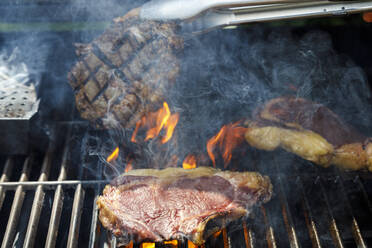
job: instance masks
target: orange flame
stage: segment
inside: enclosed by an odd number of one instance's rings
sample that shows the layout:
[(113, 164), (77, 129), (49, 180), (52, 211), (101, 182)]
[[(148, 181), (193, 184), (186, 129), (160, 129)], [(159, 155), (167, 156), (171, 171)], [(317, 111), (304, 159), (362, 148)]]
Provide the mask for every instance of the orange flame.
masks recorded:
[(184, 169), (191, 169), (196, 168), (196, 159), (194, 155), (188, 155), (184, 160), (182, 165)]
[(207, 152), (209, 156), (212, 161), (214, 167), (216, 167), (216, 160), (215, 156), (213, 152), (218, 143), (223, 158), (225, 167), (227, 166), (231, 159), (233, 150), (244, 141), (244, 135), (246, 131), (246, 128), (239, 126), (241, 121), (237, 121), (239, 122), (229, 124), (222, 127), (218, 134), (211, 138), (207, 143)]
[(188, 244), (187, 247), (190, 248), (197, 248), (199, 247), (192, 242), (193, 241), (188, 240)]
[(220, 235), (222, 231), (220, 231), (222, 230), (218, 231), (212, 235), (214, 236), (212, 237), (216, 238)]
[(139, 128), (143, 127), (147, 127), (149, 129), (146, 133), (145, 142), (156, 137), (159, 135), (162, 129), (165, 129), (165, 136), (161, 139), (161, 143), (164, 144), (168, 142), (171, 138), (173, 134), (175, 128), (178, 122), (179, 117), (179, 113), (171, 114), (168, 104), (165, 101), (162, 108), (155, 112), (150, 113), (146, 116), (143, 116), (137, 123), (131, 139), (132, 142), (137, 143), (136, 138)]
[(372, 21), (372, 12), (367, 12), (363, 14), (363, 20), (368, 23), (371, 23)]
[(173, 245), (171, 246), (176, 246), (177, 248), (178, 242), (177, 240), (171, 240), (169, 241), (164, 241), (164, 244)]
[(133, 169), (133, 160), (130, 160), (127, 164), (125, 168), (125, 173), (126, 173)]
[(141, 246), (141, 248), (155, 248), (155, 243), (142, 243)]
[(165, 125), (166, 133), (166, 135), (162, 138), (161, 143), (164, 144), (166, 143), (172, 138), (174, 130), (178, 122), (179, 118), (179, 114), (177, 113), (172, 115), (171, 115), (168, 121)]
[(133, 248), (133, 241), (132, 242), (131, 240), (129, 244), (124, 247), (126, 248)]
[(114, 151), (107, 157), (106, 161), (109, 162), (113, 161), (117, 159), (119, 154), (119, 147), (116, 147)]

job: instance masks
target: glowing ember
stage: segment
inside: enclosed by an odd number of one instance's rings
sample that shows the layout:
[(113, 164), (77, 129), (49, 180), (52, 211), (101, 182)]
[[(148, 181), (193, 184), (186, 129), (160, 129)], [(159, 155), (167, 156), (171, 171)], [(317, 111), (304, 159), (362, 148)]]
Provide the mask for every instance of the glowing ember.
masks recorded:
[(196, 159), (194, 155), (188, 155), (184, 160), (182, 165), (184, 169), (191, 169), (196, 168)]
[(140, 247), (143, 248), (155, 248), (155, 243), (142, 243)]
[(119, 147), (116, 147), (114, 151), (108, 156), (106, 160), (107, 162), (111, 162), (117, 159), (119, 154)]
[(124, 247), (127, 248), (133, 248), (133, 241), (129, 241), (131, 242), (126, 246)]
[(130, 160), (127, 164), (125, 168), (125, 173), (126, 173), (133, 169), (133, 165), (131, 164), (133, 164), (133, 160)]
[(189, 240), (188, 241), (188, 248), (198, 248), (198, 246), (194, 244), (194, 243)]
[(173, 246), (177, 246), (178, 245), (178, 241), (176, 240), (171, 240), (169, 241), (164, 241), (164, 244), (172, 245)]
[(173, 134), (175, 128), (178, 122), (179, 117), (179, 113), (171, 114), (168, 104), (165, 101), (162, 108), (155, 112), (150, 113), (146, 116), (144, 116), (136, 123), (136, 127), (131, 138), (132, 142), (136, 143), (136, 137), (140, 127), (145, 127), (149, 130), (146, 133), (145, 141), (153, 139), (159, 135), (162, 129), (166, 130), (165, 131), (165, 136), (161, 140), (161, 144), (167, 143), (171, 138)]
[(366, 12), (368, 13), (364, 13), (363, 16), (363, 20), (366, 22), (371, 23), (372, 21), (372, 12)]
[(220, 231), (222, 230), (218, 231), (212, 235), (214, 236), (212, 237), (216, 238), (220, 235), (222, 231)]
[(223, 157), (225, 168), (231, 159), (233, 150), (244, 141), (244, 135), (247, 129), (241, 126), (239, 126), (241, 121), (223, 126), (219, 132), (207, 142), (207, 151), (209, 156), (215, 168), (216, 166), (216, 160), (215, 156), (213, 152), (216, 146), (218, 145)]

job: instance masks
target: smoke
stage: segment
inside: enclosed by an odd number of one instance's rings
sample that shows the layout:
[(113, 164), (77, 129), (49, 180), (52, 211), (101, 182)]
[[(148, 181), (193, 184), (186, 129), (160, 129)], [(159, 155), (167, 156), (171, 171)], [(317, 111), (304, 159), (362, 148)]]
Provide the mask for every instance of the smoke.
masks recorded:
[[(136, 168), (161, 168), (169, 166), (172, 162), (179, 163), (189, 154), (206, 155), (206, 145), (208, 140), (218, 133), (221, 126), (250, 117), (255, 109), (272, 98), (287, 95), (302, 97), (325, 105), (337, 114), (348, 123), (356, 127), (367, 135), (370, 135), (368, 128), (371, 124), (371, 90), (364, 71), (345, 55), (338, 54), (333, 48), (332, 38), (327, 33), (320, 31), (311, 31), (304, 34), (296, 34), (292, 29), (286, 28), (274, 29), (259, 25), (248, 29), (219, 30), (185, 40), (185, 48), (179, 56), (181, 67), (180, 74), (172, 89), (169, 89), (166, 99), (172, 111), (181, 115), (171, 144), (159, 148), (159, 144), (156, 140), (139, 144), (132, 144), (129, 138), (133, 130), (125, 130), (125, 135), (116, 135), (101, 142), (100, 154), (103, 164), (107, 155), (118, 145), (124, 146), (122, 156), (130, 156), (136, 159), (137, 164)], [(123, 171), (129, 160), (117, 160), (116, 166), (121, 166), (119, 170)], [(249, 152), (249, 145), (244, 145), (238, 152)], [(212, 164), (203, 157), (205, 166)], [(177, 155), (178, 161), (172, 160)], [(107, 140), (111, 142), (108, 146)]]
[[(273, 28), (266, 25), (257, 25), (233, 30), (218, 30), (202, 35), (186, 38), (184, 51), (179, 54), (181, 65), (181, 72), (174, 86), (166, 97), (172, 112), (180, 112), (180, 118), (175, 134), (178, 146), (170, 145), (161, 153), (164, 157), (176, 155), (182, 160), (188, 153), (205, 154), (207, 141), (217, 133), (222, 126), (251, 116), (253, 110), (268, 100), (283, 95), (294, 95), (324, 104), (334, 111), (349, 123), (355, 126), (367, 135), (371, 124), (371, 90), (364, 72), (350, 58), (335, 52), (331, 35), (320, 31), (311, 31), (304, 34), (297, 34), (293, 28), (281, 27)], [(74, 95), (67, 81), (67, 74), (76, 61), (74, 43), (88, 43), (100, 35), (113, 18), (124, 15), (130, 9), (141, 6), (145, 1), (115, 0), (101, 0), (92, 2), (88, 0), (78, 0), (65, 4), (50, 6), (39, 4), (29, 6), (30, 13), (17, 7), (17, 16), (10, 12), (3, 18), (13, 21), (36, 22), (45, 24), (46, 28), (42, 30), (34, 30), (2, 36), (1, 51), (18, 51), (16, 57), (19, 63), (25, 65), (32, 81), (40, 82), (40, 93), (43, 97), (40, 106), (46, 108), (45, 113), (64, 117), (73, 104)], [(102, 161), (117, 145), (126, 144), (131, 154), (146, 154), (144, 161), (154, 164), (152, 160), (158, 159), (155, 142), (144, 146), (128, 145), (128, 138), (133, 130), (116, 130), (119, 134), (109, 135), (108, 141), (101, 139), (101, 145), (92, 148), (87, 143), (84, 148), (87, 154), (100, 154)], [(43, 16), (38, 12), (45, 10)], [(93, 135), (89, 133), (88, 141)]]
[(181, 118), (177, 129), (180, 137), (179, 144), (180, 153), (185, 154), (195, 151), (204, 151), (207, 140), (217, 133), (221, 126), (242, 119), (250, 117), (253, 110), (268, 100), (282, 95), (293, 95), (311, 100), (325, 105), (335, 112), (348, 123), (358, 127), (361, 131), (367, 131), (371, 123), (371, 91), (365, 73), (348, 57), (337, 53), (333, 48), (333, 43), (330, 35), (321, 31), (313, 31), (300, 35), (288, 28), (269, 28), (259, 25), (254, 27), (231, 30), (220, 30), (187, 40), (185, 48), (181, 61), (181, 74), (169, 97), (172, 106), (181, 112)]

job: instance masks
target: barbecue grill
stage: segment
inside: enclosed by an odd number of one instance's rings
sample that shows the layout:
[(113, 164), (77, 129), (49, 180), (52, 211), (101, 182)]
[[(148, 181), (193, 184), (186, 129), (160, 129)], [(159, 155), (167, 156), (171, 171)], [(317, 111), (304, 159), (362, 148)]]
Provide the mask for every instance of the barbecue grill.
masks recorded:
[[(66, 2), (62, 1), (40, 2), (21, 1), (16, 4), (4, 3), (0, 6), (0, 12), (4, 12), (17, 10), (23, 13), (31, 13), (20, 22), (20, 17), (7, 15), (5, 21), (12, 23), (6, 26), (0, 26), (2, 36), (20, 38), (36, 31), (47, 36), (54, 53), (54, 57), (48, 57), (47, 74), (43, 75), (39, 90), (41, 119), (47, 124), (49, 143), (46, 149), (31, 149), (27, 155), (4, 155), (0, 157), (0, 221), (0, 241), (3, 247), (116, 247), (118, 242), (99, 222), (96, 200), (109, 180), (105, 176), (108, 168), (100, 161), (99, 154), (83, 153), (85, 142), (94, 142), (98, 140), (84, 141), (86, 135), (97, 137), (107, 137), (107, 131), (93, 130), (86, 121), (82, 121), (73, 110), (73, 95), (66, 82), (66, 74), (73, 62), (73, 43), (88, 40), (102, 30), (111, 17), (118, 16), (125, 12), (124, 7), (116, 8), (111, 15), (92, 19), (84, 18), (89, 14), (85, 13), (78, 18), (70, 18), (75, 14), (73, 9), (65, 9)], [(269, 176), (273, 184), (275, 194), (272, 200), (254, 211), (251, 218), (236, 221), (218, 233), (209, 238), (203, 248), (213, 247), (224, 248), (247, 247), (368, 247), (372, 245), (372, 173), (364, 171), (342, 171), (334, 167), (325, 169), (282, 151), (271, 153), (253, 150), (245, 159), (240, 159), (235, 167), (244, 170), (253, 170)], [(369, 33), (371, 26), (353, 26), (356, 17), (346, 17), (337, 20), (334, 24), (325, 24), (328, 20), (314, 20), (308, 25), (298, 22), (298, 32), (315, 28), (321, 28), (330, 32), (339, 51), (349, 55), (362, 66), (372, 82), (372, 61), (368, 56), (372, 51), (371, 47), (372, 37)], [(127, 247), (195, 247), (186, 240), (181, 240), (176, 243), (158, 243), (147, 246), (142, 244), (132, 244)], [(39, 18), (39, 14), (45, 11), (49, 24)], [(57, 81), (60, 86), (50, 85), (50, 81)], [(49, 97), (61, 91), (63, 96)], [(365, 52), (361, 53), (357, 46), (363, 47)], [(88, 21), (83, 25), (79, 21)]]
[[(254, 217), (244, 221), (237, 221), (222, 231), (220, 235), (210, 238), (204, 247), (317, 247), (368, 247), (372, 241), (372, 226), (370, 220), (372, 216), (371, 193), (372, 176), (368, 173), (344, 173), (332, 168), (325, 173), (307, 162), (291, 157), (284, 153), (271, 157), (256, 151), (254, 155), (255, 164), (251, 168), (270, 175), (276, 194), (271, 201), (254, 212)], [(81, 127), (62, 127), (58, 133), (53, 133), (59, 142), (50, 144), (46, 153), (19, 157), (10, 156), (2, 157), (1, 166), (0, 191), (1, 219), (4, 224), (0, 228), (2, 239), (2, 247), (43, 247), (108, 247), (115, 247), (116, 239), (112, 236), (100, 225), (96, 203), (97, 197), (109, 180), (96, 179), (72, 160), (74, 151), (81, 143), (73, 138), (74, 130), (81, 132)], [(293, 161), (287, 164), (294, 170), (290, 175), (281, 173), (284, 160)], [(174, 247), (173, 245), (156, 243), (156, 247)], [(188, 247), (187, 241), (179, 242), (178, 247)], [(133, 247), (141, 247), (138, 243)], [(268, 167), (275, 167), (274, 171)]]

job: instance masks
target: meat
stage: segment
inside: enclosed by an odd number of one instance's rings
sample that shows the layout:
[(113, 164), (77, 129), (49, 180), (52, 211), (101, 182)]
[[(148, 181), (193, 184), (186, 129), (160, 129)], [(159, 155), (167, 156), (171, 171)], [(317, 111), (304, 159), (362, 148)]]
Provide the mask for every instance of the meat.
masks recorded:
[(132, 240), (139, 242), (146, 240), (158, 242), (165, 240), (187, 238), (197, 245), (204, 243), (207, 237), (224, 227), (231, 221), (249, 214), (253, 206), (270, 200), (272, 193), (272, 186), (268, 177), (252, 172), (239, 172), (223, 171), (207, 167), (200, 167), (194, 169), (186, 170), (179, 168), (169, 168), (162, 170), (149, 169), (133, 170), (114, 179), (111, 185), (107, 185), (97, 202), (99, 210), (99, 218), (104, 227), (110, 230), (125, 244)]
[(176, 25), (172, 23), (139, 20), (139, 9), (134, 9), (123, 17), (115, 19), (113, 23), (104, 33), (89, 44), (78, 45), (77, 54), (79, 59), (68, 75), (69, 82), (75, 92), (76, 104), (82, 118), (89, 120), (98, 127), (110, 128), (117, 127), (132, 127), (142, 115), (159, 107), (163, 100), (165, 91), (169, 89), (178, 74), (179, 66), (176, 54), (183, 46), (183, 40), (175, 34)]
[(261, 149), (270, 151), (280, 147), (301, 157), (326, 167), (333, 164), (346, 169), (358, 169), (367, 168), (372, 171), (372, 144), (371, 139), (364, 136), (356, 130), (345, 123), (333, 112), (323, 105), (301, 98), (291, 97), (290, 96), (272, 99), (263, 106), (255, 111), (252, 120), (246, 122), (248, 128), (245, 134), (246, 141), (252, 146)]

